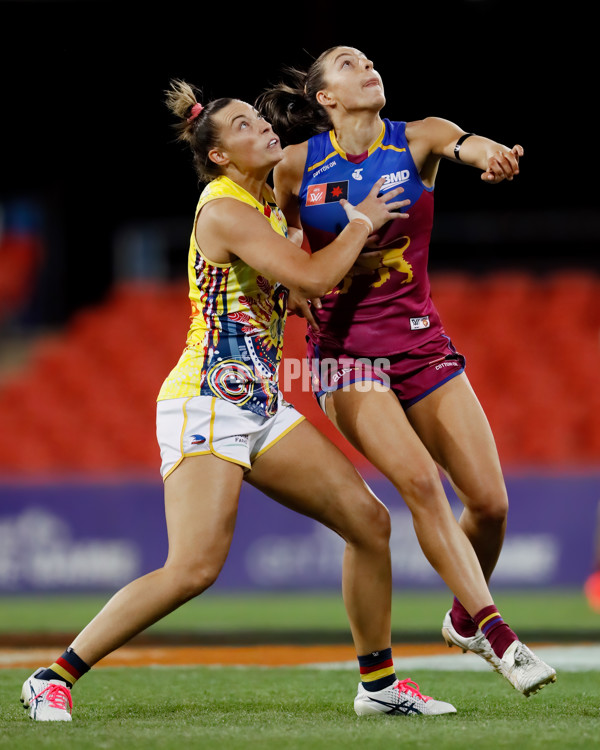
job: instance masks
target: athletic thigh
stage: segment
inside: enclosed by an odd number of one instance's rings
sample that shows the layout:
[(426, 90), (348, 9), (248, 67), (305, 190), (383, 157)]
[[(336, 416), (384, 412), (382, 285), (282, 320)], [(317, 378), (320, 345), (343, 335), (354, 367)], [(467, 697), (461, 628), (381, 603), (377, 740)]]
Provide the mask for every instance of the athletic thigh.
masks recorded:
[(387, 509), (376, 497), (345, 454), (308, 421), (304, 420), (270, 448), (258, 457), (244, 477), (248, 482), (282, 505), (322, 523), (335, 531), (347, 540), (364, 535), (368, 528), (378, 528), (380, 532), (389, 533), (389, 515)]
[(207, 561), (219, 569), (226, 559), (235, 527), (239, 497), (244, 470), (237, 464), (209, 454), (184, 458), (178, 466), (165, 480), (165, 508), (169, 547), (167, 564), (205, 565)]
[(331, 393), (327, 397), (325, 406), (328, 416), (351, 443), (358, 450), (377, 468), (390, 479), (408, 502), (414, 496), (423, 500), (439, 495), (441, 488), (438, 469), (433, 459), (409, 422), (395, 394), (390, 390), (359, 390), (351, 386)]
[(407, 418), (429, 452), (453, 483), (464, 502), (470, 505), (486, 504), (491, 501), (504, 506), (506, 492), (496, 445), (487, 417), (466, 375), (462, 373), (429, 394), (407, 410)]

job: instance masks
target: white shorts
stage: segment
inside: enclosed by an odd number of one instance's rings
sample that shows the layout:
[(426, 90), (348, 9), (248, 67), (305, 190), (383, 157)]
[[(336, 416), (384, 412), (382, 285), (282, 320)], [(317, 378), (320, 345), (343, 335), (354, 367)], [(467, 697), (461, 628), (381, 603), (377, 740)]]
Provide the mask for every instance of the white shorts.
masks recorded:
[(163, 480), (177, 467), (184, 457), (211, 454), (240, 465), (246, 470), (250, 470), (252, 462), (268, 449), (305, 418), (290, 404), (285, 401), (280, 392), (277, 413), (272, 417), (262, 417), (222, 399), (205, 395), (187, 398), (166, 399), (157, 402), (157, 435), (161, 456), (161, 473)]

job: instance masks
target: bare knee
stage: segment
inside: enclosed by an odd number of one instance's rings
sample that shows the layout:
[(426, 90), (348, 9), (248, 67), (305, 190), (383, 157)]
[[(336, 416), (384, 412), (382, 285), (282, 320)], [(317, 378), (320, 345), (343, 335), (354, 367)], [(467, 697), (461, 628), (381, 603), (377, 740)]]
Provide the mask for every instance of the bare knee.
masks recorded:
[(391, 523), (390, 514), (386, 506), (369, 490), (361, 493), (349, 503), (350, 515), (344, 529), (340, 530), (343, 537), (349, 542), (363, 546), (377, 547), (383, 550), (389, 546), (391, 531)]
[(505, 491), (492, 488), (486, 488), (475, 495), (465, 498), (465, 507), (466, 511), (479, 525), (494, 526), (501, 526), (506, 523), (508, 512), (508, 499)]
[(436, 465), (432, 463), (419, 466), (414, 466), (402, 471), (400, 476), (396, 478), (395, 486), (414, 516), (422, 513), (431, 518), (436, 516), (442, 507), (449, 507)]
[(391, 520), (388, 508), (378, 499), (374, 498), (372, 503), (370, 503), (365, 521), (365, 526), (368, 533), (372, 533), (382, 545), (389, 545), (391, 534)]
[(197, 596), (214, 584), (220, 573), (222, 566), (207, 561), (199, 563), (176, 564), (167, 562), (164, 569), (169, 578), (169, 584), (172, 588), (173, 594), (177, 602), (181, 604)]

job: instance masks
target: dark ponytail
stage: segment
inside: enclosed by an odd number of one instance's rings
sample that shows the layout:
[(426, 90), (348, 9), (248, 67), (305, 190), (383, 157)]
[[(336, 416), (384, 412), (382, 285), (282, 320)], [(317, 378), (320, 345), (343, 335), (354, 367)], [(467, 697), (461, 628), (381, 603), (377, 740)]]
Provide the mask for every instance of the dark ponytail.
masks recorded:
[(326, 110), (317, 103), (316, 94), (325, 86), (324, 73), (324, 62), (326, 57), (338, 47), (333, 47), (322, 53), (311, 65), (307, 72), (290, 67), (283, 70), (286, 80), (263, 92), (255, 102), (255, 107), (271, 124), (275, 132), (280, 138), (284, 146), (304, 141), (314, 134), (331, 129), (332, 125)]

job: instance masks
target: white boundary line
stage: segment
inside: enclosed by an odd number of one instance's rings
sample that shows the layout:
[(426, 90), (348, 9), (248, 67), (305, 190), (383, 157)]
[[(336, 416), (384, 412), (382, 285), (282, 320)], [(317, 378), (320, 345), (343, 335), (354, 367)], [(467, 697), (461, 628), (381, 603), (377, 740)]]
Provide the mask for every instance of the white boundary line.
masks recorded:
[[(546, 646), (533, 649), (536, 654), (558, 671), (572, 672), (589, 671), (600, 671), (600, 645), (596, 644), (571, 646)], [(449, 655), (429, 655), (410, 657), (400, 657), (394, 658), (394, 665), (397, 672), (404, 672), (408, 670), (421, 669), (444, 671), (492, 671), (491, 667), (481, 658), (471, 653)], [(356, 669), (356, 661), (324, 663), (315, 663), (302, 666), (309, 668), (318, 669)]]

